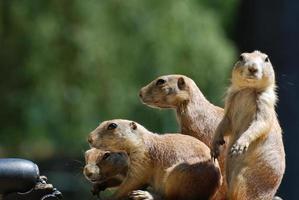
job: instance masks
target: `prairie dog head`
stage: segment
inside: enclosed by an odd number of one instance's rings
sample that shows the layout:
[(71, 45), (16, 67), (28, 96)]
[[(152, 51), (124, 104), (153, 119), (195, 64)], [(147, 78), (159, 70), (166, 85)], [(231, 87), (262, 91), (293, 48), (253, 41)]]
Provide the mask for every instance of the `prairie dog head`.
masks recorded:
[(240, 58), (235, 65), (232, 74), (232, 84), (237, 87), (240, 88), (265, 88), (271, 85), (275, 85), (275, 76), (273, 68), (268, 56), (265, 54), (258, 51), (255, 51), (251, 53), (241, 53)]
[(129, 160), (128, 156), (125, 152), (119, 151), (121, 152), (115, 152), (105, 151), (93, 148), (91, 148), (85, 152), (85, 162), (86, 162), (85, 166), (83, 170), (83, 173), (87, 180), (88, 180), (93, 183), (102, 182), (117, 175), (119, 175), (126, 170), (127, 170), (129, 164)]
[(195, 84), (191, 79), (185, 76), (181, 75), (164, 75), (166, 76), (161, 76), (157, 78), (141, 89), (139, 95), (140, 98), (143, 103), (151, 107), (158, 108), (176, 108), (180, 106), (180, 105), (189, 101), (190, 91), (190, 84)]
[(128, 152), (132, 149), (140, 146), (143, 141), (142, 136), (147, 130), (142, 126), (135, 122), (127, 120), (119, 119), (115, 119), (113, 120), (105, 121), (100, 124), (97, 128), (90, 133), (88, 140), (89, 143), (92, 147), (114, 151), (122, 150)]

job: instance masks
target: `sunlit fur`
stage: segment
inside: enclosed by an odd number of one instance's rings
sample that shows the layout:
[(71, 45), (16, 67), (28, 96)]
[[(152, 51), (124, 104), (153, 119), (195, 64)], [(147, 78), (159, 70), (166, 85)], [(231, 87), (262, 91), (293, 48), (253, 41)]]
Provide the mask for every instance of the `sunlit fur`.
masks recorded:
[[(227, 160), (227, 166), (228, 198), (231, 200), (271, 200), (280, 184), (285, 170), (285, 155), (281, 130), (275, 111), (276, 96), (275, 91), (275, 77), (271, 62), (264, 59), (268, 56), (258, 51), (253, 51), (255, 52), (242, 54), (244, 57), (243, 61), (238, 61), (235, 66), (232, 73), (232, 83), (227, 93), (225, 108), (225, 115), (216, 131), (215, 140), (216, 141), (221, 140), (224, 135), (229, 136), (229, 150)], [(249, 72), (248, 67), (255, 65), (257, 70), (254, 74)], [(213, 152), (217, 151), (219, 145), (215, 142), (213, 146)]]
[[(111, 152), (98, 149), (92, 148), (85, 152), (85, 161), (86, 163), (84, 168), (83, 173), (87, 180), (95, 184), (94, 187), (108, 188), (118, 186), (123, 180), (126, 175), (129, 162), (129, 158), (125, 152)], [(107, 159), (103, 159), (104, 154), (109, 152), (109, 156)]]
[[(176, 110), (177, 118), (180, 125), (182, 134), (190, 135), (200, 140), (210, 147), (211, 146), (215, 131), (219, 123), (223, 117), (224, 112), (222, 108), (216, 106), (210, 103), (204, 96), (193, 80), (183, 75), (170, 75), (160, 76), (145, 86), (140, 91), (140, 98), (143, 103), (149, 106), (157, 108), (172, 108)], [(225, 177), (225, 155), (226, 145), (224, 145), (220, 157), (218, 158), (222, 173)], [(226, 193), (226, 185), (224, 181), (215, 198), (217, 200), (224, 200)], [(161, 85), (156, 84), (159, 79), (165, 80), (165, 83)], [(226, 137), (226, 142), (229, 142)]]
[[(95, 130), (90, 133), (90, 145), (96, 148), (105, 148), (108, 150), (123, 150), (128, 153), (130, 160), (127, 177), (121, 185), (115, 195), (115, 199), (125, 198), (129, 192), (140, 189), (143, 185), (148, 184), (153, 187), (155, 194), (159, 194), (162, 199), (171, 200), (192, 200), (209, 199), (215, 193), (221, 182), (221, 176), (218, 164), (211, 161), (209, 148), (205, 144), (194, 138), (189, 136), (178, 134), (167, 134), (161, 135), (155, 134), (149, 131), (141, 125), (135, 122), (119, 119), (102, 122)], [(107, 127), (112, 123), (117, 124), (117, 128), (108, 131)], [(135, 191), (132, 194), (134, 200)]]

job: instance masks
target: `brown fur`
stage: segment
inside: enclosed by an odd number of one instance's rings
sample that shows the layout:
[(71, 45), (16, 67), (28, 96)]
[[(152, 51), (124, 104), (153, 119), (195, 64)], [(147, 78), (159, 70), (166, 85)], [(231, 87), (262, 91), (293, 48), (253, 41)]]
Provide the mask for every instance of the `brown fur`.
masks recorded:
[(85, 158), (86, 164), (83, 170), (83, 173), (87, 180), (93, 183), (93, 187), (92, 191), (95, 195), (107, 188), (119, 186), (122, 182), (126, 176), (129, 163), (129, 158), (125, 152), (113, 152), (107, 151), (91, 148), (85, 152)]
[[(142, 102), (149, 106), (157, 108), (169, 108), (176, 109), (177, 118), (181, 126), (181, 133), (184, 134), (190, 135), (202, 141), (207, 145), (211, 147), (215, 131), (219, 123), (223, 117), (224, 112), (222, 108), (216, 106), (210, 103), (204, 96), (193, 80), (183, 75), (168, 75), (164, 76), (160, 76), (144, 87), (140, 91), (140, 97)], [(224, 145), (223, 150), (218, 160), (220, 164), (222, 175), (225, 175), (225, 155), (226, 145)], [(226, 184), (224, 182), (214, 199), (221, 200), (225, 199), (226, 191)]]
[[(209, 148), (202, 142), (192, 137), (179, 134), (171, 134), (159, 135), (151, 132), (139, 124), (126, 120), (116, 119), (101, 123), (95, 130), (90, 133), (89, 141), (91, 146), (98, 148), (110, 150), (122, 150), (128, 153), (130, 161), (127, 177), (121, 185), (115, 195), (116, 199), (124, 198), (128, 193), (140, 188), (142, 185), (147, 184), (153, 187), (154, 192), (161, 195), (165, 200), (193, 200), (208, 199), (215, 193), (221, 182), (221, 176), (218, 164), (211, 161)], [(133, 199), (135, 194), (133, 191), (132, 195)], [(154, 199), (152, 197), (145, 199)]]
[(225, 108), (225, 115), (216, 131), (212, 153), (216, 158), (219, 153), (219, 141), (223, 140), (223, 136), (229, 136), (229, 141), (230, 156), (227, 157), (227, 168), (228, 198), (231, 200), (271, 200), (280, 184), (285, 170), (285, 155), (280, 126), (276, 116), (275, 107), (276, 100), (275, 87), (275, 76), (273, 68), (267, 56), (257, 51), (250, 53), (243, 53), (233, 69), (232, 76), (232, 83), (227, 93)]

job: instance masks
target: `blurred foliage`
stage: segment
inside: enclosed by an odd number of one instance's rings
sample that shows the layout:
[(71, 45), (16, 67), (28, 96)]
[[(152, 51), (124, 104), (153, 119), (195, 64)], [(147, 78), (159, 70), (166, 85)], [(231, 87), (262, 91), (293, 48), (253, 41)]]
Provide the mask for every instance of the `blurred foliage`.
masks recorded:
[(186, 75), (194, 79), (205, 94), (211, 101), (220, 105), (222, 97), (235, 54), (235, 49), (228, 37), (231, 31), (231, 23), (237, 1), (203, 0), (164, 1), (114, 0), (104, 1), (58, 0), (46, 1), (32, 0), (28, 1), (2, 0), (0, 4), (0, 91), (2, 95), (0, 102), (1, 107), (0, 120), (0, 155), (5, 156), (17, 155), (29, 158), (47, 158), (57, 155), (81, 155), (82, 151), (87, 148), (86, 135), (103, 120), (114, 118), (126, 118), (138, 121), (152, 131), (161, 132), (173, 132), (178, 130), (172, 111), (160, 111), (148, 108), (140, 103), (137, 95), (140, 88), (159, 75), (176, 73)]

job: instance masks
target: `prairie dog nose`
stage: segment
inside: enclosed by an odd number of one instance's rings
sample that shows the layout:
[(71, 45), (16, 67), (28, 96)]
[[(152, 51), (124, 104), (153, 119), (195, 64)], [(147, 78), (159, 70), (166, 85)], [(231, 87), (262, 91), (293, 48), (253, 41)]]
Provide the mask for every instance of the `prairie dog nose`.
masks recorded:
[(257, 72), (258, 70), (256, 66), (254, 65), (248, 67), (248, 71), (253, 74)]
[(139, 95), (140, 99), (141, 98), (143, 97), (142, 90), (140, 90)]
[(92, 180), (93, 180), (99, 175), (100, 171), (98, 167), (94, 164), (88, 164), (84, 167), (83, 172), (83, 173), (87, 179)]
[(84, 168), (84, 172), (85, 176), (90, 178), (92, 176), (92, 172), (87, 169), (89, 168)]

